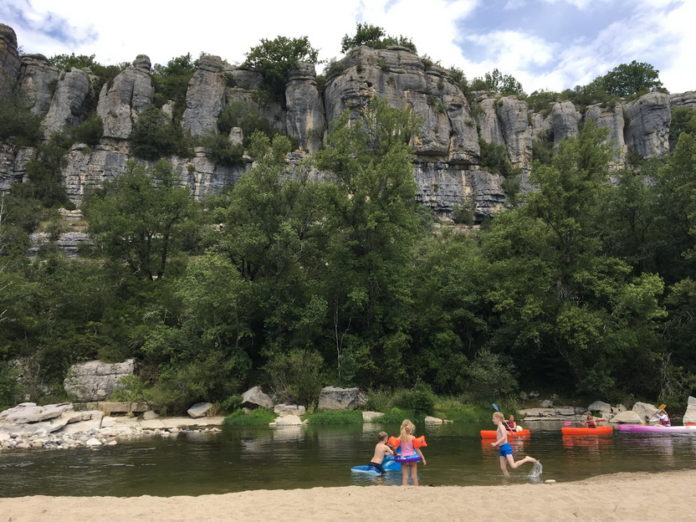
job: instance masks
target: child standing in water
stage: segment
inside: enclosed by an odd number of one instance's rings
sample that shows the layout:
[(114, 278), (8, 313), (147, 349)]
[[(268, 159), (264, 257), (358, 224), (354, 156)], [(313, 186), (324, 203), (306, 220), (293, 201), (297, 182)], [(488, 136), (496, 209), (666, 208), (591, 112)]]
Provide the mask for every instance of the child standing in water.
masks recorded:
[(508, 433), (505, 427), (505, 420), (502, 412), (493, 412), (492, 422), (497, 425), (497, 440), (490, 445), (498, 448), (498, 452), (501, 470), (506, 478), (509, 477), (508, 467), (515, 469), (527, 462), (538, 462), (535, 458), (528, 456), (518, 461), (514, 461), (512, 448), (508, 442)]
[(384, 459), (387, 454), (393, 455), (394, 453), (390, 447), (386, 443), (388, 436), (386, 432), (383, 431), (378, 434), (378, 442), (375, 447), (374, 454), (369, 464), (369, 466), (377, 470), (380, 474), (384, 474), (384, 470), (382, 464)]
[(406, 419), (401, 423), (400, 438), (400, 443), (401, 453), (396, 455), (395, 460), (401, 464), (402, 476), (402, 485), (408, 485), (409, 471), (414, 485), (418, 486), (417, 464), (420, 460), (426, 466), (426, 460), (420, 449), (414, 446), (415, 437), (413, 434), (415, 430), (414, 424), (410, 420)]

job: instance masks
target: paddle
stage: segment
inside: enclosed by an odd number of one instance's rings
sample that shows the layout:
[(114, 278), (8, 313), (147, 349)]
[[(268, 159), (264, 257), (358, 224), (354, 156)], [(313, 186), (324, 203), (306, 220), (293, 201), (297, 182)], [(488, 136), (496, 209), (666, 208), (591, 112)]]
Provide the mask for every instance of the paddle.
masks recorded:
[(500, 412), (500, 409), (496, 403), (492, 403), (491, 405), (495, 411)]

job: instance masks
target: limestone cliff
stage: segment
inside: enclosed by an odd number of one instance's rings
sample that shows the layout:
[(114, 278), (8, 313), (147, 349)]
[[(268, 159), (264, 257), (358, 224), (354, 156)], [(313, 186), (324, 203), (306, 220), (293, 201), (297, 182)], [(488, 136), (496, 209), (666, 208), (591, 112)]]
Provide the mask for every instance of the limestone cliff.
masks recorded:
[[(267, 96), (260, 73), (231, 65), (216, 56), (202, 56), (188, 86), (181, 124), (184, 131), (196, 136), (220, 133), (219, 117), (226, 112), (251, 111), (269, 127), (292, 137), (300, 150), (311, 153), (319, 149), (328, 126), (346, 110), (355, 116), (374, 95), (386, 99), (392, 107), (412, 109), (421, 126), (412, 143), (414, 150), (414, 174), (418, 188), (418, 199), (441, 215), (448, 215), (458, 205), (473, 200), (478, 217), (493, 214), (505, 200), (501, 176), (487, 171), (480, 165), (481, 141), (504, 146), (512, 166), (519, 167), (525, 179), (532, 166), (534, 140), (544, 140), (557, 146), (563, 139), (577, 135), (581, 125), (589, 119), (608, 129), (608, 141), (615, 151), (614, 166), (621, 167), (630, 150), (644, 157), (660, 156), (670, 150), (671, 108), (696, 106), (696, 92), (677, 94), (650, 93), (628, 103), (580, 108), (567, 101), (553, 103), (545, 112), (532, 112), (523, 98), (478, 92), (467, 97), (448, 71), (399, 46), (380, 50), (359, 46), (329, 68), (323, 89), (318, 86), (314, 65), (302, 64), (291, 72), (282, 101)], [(90, 70), (59, 71), (38, 54), (19, 56), (16, 35), (10, 27), (0, 24), (0, 96), (17, 89), (26, 96), (32, 112), (41, 116), (45, 136), (77, 125), (95, 112), (102, 118), (104, 133), (100, 143), (93, 147), (77, 144), (67, 153), (62, 174), (70, 199), (79, 205), (87, 187), (100, 185), (122, 173), (131, 157), (128, 139), (140, 114), (153, 104), (154, 92), (149, 58), (143, 54), (98, 92), (94, 91), (95, 80)], [(196, 197), (216, 193), (235, 182), (245, 169), (215, 165), (205, 148), (198, 148), (192, 158), (169, 157), (182, 182)], [(8, 190), (12, 182), (23, 181), (27, 162), (36, 154), (34, 149), (0, 143), (0, 190)], [(228, 139), (237, 144), (243, 139), (243, 129), (233, 125)], [(170, 102), (161, 109), (172, 118), (174, 102)]]

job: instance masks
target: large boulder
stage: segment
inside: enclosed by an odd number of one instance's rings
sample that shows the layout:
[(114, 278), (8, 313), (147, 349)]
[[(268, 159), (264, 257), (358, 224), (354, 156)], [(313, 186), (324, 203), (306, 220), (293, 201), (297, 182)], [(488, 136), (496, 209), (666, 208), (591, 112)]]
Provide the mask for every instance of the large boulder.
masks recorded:
[(192, 405), (187, 411), (188, 415), (193, 418), (199, 418), (205, 416), (213, 406), (211, 402), (201, 402)]
[(636, 413), (641, 419), (641, 422), (643, 422), (647, 419), (654, 419), (657, 411), (657, 407), (651, 404), (647, 403), (640, 402), (636, 402), (633, 406), (632, 411)]
[(367, 398), (366, 394), (356, 387), (352, 388), (326, 387), (320, 391), (318, 406), (318, 410), (353, 410), (363, 407), (367, 402)]
[(611, 419), (610, 420), (611, 423), (632, 424), (642, 424), (643, 420), (636, 412), (629, 410), (627, 411), (620, 412)]
[(109, 138), (128, 139), (133, 129), (133, 125), (141, 112), (151, 106), (154, 94), (154, 89), (150, 74), (150, 59), (144, 55), (139, 55), (134, 62), (133, 66), (127, 68), (117, 75), (112, 82), (107, 82), (102, 88), (96, 113), (101, 117), (103, 124), (103, 136)]
[(692, 423), (696, 423), (696, 398), (690, 396), (688, 399), (687, 409), (686, 410), (683, 417), (683, 424)]
[(274, 406), (273, 410), (276, 415), (281, 416), (293, 415), (300, 416), (305, 414), (306, 410), (305, 406), (301, 405), (293, 404), (278, 404)]
[(380, 412), (370, 411), (363, 411), (362, 414), (362, 418), (364, 423), (369, 423), (379, 421), (383, 416), (384, 418), (384, 413)]
[(130, 359), (120, 363), (106, 363), (96, 360), (71, 366), (64, 381), (64, 388), (67, 393), (76, 397), (77, 401), (102, 401), (110, 396), (113, 392), (121, 386), (119, 382), (123, 377), (134, 375), (134, 359)]
[(280, 416), (273, 422), (269, 424), (273, 427), (296, 426), (303, 425), (303, 422), (299, 416), (295, 415), (286, 415)]
[(254, 386), (242, 394), (242, 406), (248, 408), (255, 408), (262, 407), (268, 409), (273, 409), (274, 404), (272, 398), (265, 394), (260, 386)]

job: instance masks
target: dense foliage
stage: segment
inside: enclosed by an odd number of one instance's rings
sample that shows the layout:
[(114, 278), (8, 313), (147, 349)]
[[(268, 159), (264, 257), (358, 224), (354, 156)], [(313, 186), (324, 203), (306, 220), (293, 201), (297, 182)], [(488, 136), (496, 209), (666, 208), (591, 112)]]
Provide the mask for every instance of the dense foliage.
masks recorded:
[(318, 63), (318, 50), (312, 47), (308, 37), (290, 38), (279, 36), (272, 40), (262, 39), (260, 44), (250, 49), (243, 65), (261, 73), (267, 86), (280, 102), (284, 104), (285, 88), (291, 70), (301, 62), (312, 63)]
[(501, 73), (496, 67), (491, 73), (485, 73), (484, 77), (477, 77), (472, 80), (469, 88), (474, 91), (481, 90), (490, 91), (505, 95), (523, 95), (524, 93), (521, 83), (511, 75)]
[[(0, 403), (10, 403), (22, 392), (43, 400), (59, 399), (62, 379), (70, 364), (98, 357), (112, 361), (134, 356), (139, 362), (139, 378), (131, 381), (122, 396), (146, 398), (163, 411), (176, 412), (203, 398), (233, 410), (240, 402), (239, 393), (251, 384), (263, 384), (287, 400), (313, 405), (323, 384), (357, 385), (374, 390), (399, 390), (394, 394), (371, 393), (371, 406), (398, 414), (438, 412), (432, 392), (485, 402), (531, 388), (603, 399), (656, 398), (675, 406), (696, 387), (696, 281), (696, 130), (693, 110), (677, 110), (673, 153), (611, 174), (604, 132), (588, 121), (579, 135), (548, 150), (544, 162), (535, 164), (531, 181), (537, 188), (478, 230), (434, 229), (431, 215), (416, 203), (409, 139), (417, 127), (411, 116), (375, 99), (358, 118), (341, 117), (332, 126), (321, 152), (291, 170), (285, 158), (292, 146), (286, 136), (254, 132), (255, 113), (238, 107), (220, 125), (249, 125), (247, 149), (256, 162), (225, 194), (200, 202), (193, 199), (168, 163), (132, 164), (124, 175), (88, 196), (83, 209), (95, 241), (90, 255), (68, 260), (51, 244), (34, 260), (26, 259), (27, 233), (39, 227), (50, 231), (55, 206), (66, 203), (57, 174), (70, 136), (57, 136), (43, 144), (25, 182), (0, 200)], [(483, 147), (486, 161), (507, 172), (500, 149)], [(332, 174), (320, 184), (314, 176), (316, 166)], [(473, 208), (465, 207), (461, 219), (470, 221)], [(23, 390), (8, 376), (21, 374)]]
[(345, 53), (354, 48), (364, 45), (376, 49), (383, 49), (390, 46), (400, 46), (408, 49), (416, 55), (417, 51), (415, 44), (408, 38), (400, 35), (396, 37), (387, 34), (383, 28), (366, 23), (357, 22), (356, 27), (356, 31), (353, 36), (345, 35), (342, 39), (341, 53)]

